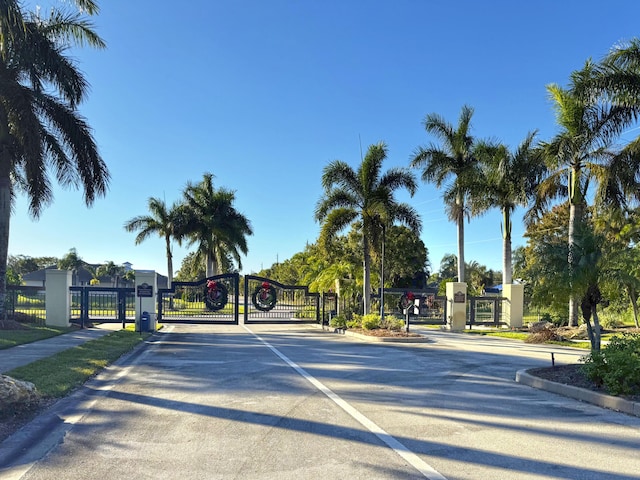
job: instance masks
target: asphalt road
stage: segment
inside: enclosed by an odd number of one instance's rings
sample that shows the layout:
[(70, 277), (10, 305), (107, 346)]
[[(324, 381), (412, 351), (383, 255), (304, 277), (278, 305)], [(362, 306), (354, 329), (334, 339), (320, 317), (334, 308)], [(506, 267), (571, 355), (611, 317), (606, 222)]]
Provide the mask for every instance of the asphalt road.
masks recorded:
[(570, 479), (619, 480), (640, 479), (640, 418), (620, 414), (515, 383), (516, 370), (550, 364), (550, 351), (556, 352), (556, 362), (574, 362), (578, 354), (568, 349), (523, 344), (494, 338), (436, 332), (427, 333), (434, 342), (422, 344), (374, 344), (308, 327), (275, 325), (229, 326), (175, 325), (163, 330), (142, 353), (122, 360), (91, 382), (86, 389), (57, 406), (56, 415), (41, 418), (29, 428), (40, 429), (41, 437), (11, 468), (0, 471), (1, 479), (345, 479)]

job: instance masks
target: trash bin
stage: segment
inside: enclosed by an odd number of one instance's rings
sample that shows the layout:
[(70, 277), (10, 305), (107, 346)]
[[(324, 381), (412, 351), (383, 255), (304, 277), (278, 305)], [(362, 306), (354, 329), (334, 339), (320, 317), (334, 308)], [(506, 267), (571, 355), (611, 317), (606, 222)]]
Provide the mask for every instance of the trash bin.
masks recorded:
[(150, 316), (149, 312), (145, 311), (143, 311), (141, 315), (140, 322), (140, 331), (142, 332), (146, 332), (150, 331)]

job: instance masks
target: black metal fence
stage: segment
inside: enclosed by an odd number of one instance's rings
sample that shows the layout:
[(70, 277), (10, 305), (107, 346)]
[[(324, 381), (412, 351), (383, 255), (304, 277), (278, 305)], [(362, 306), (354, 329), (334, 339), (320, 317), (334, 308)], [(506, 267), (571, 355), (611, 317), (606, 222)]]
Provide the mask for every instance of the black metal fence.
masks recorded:
[(259, 323), (320, 323), (321, 319), (320, 304), (320, 294), (309, 292), (308, 287), (285, 285), (268, 278), (250, 275), (244, 277), (244, 324)]
[(7, 285), (5, 307), (8, 317), (20, 322), (27, 323), (32, 323), (40, 325), (44, 325), (46, 318), (46, 297), (44, 287), (16, 285)]
[(404, 318), (407, 311), (410, 317), (410, 323), (415, 324), (427, 324), (438, 325), (446, 323), (446, 297), (437, 295), (437, 289), (430, 289), (413, 290), (397, 288), (385, 288), (383, 293), (379, 289), (377, 293), (371, 297), (374, 299), (373, 311), (381, 311), (380, 306), (381, 298), (384, 298), (384, 314)]
[(234, 273), (215, 276), (203, 279), (196, 282), (173, 282), (170, 289), (158, 289), (157, 322), (186, 323), (239, 324), (239, 303), (240, 299), (239, 286), (239, 274)]
[(70, 318), (72, 322), (84, 324), (93, 321), (105, 323), (108, 322), (121, 322), (123, 323), (135, 321), (135, 288), (122, 288), (91, 286), (72, 286), (70, 289), (71, 299)]

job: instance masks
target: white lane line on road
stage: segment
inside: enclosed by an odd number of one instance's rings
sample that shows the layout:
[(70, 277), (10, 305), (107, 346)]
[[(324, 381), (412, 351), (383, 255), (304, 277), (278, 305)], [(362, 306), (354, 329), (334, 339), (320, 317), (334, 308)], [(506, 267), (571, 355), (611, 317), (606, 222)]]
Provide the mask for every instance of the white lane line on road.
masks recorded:
[(340, 407), (353, 418), (375, 435), (424, 476), (430, 480), (447, 480), (446, 478), (414, 453), (410, 451), (407, 447), (368, 418), (330, 389), (322, 383), (253, 331), (252, 331), (243, 324), (243, 328), (253, 335), (261, 342), (292, 368)]

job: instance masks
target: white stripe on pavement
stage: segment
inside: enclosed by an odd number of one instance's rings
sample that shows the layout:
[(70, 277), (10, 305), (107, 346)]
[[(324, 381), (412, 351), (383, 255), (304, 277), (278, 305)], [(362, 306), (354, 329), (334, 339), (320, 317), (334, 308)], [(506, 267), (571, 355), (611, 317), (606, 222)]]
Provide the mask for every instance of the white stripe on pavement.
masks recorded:
[(243, 325), (245, 329), (254, 336), (292, 368), (340, 407), (353, 418), (375, 435), (423, 475), (430, 480), (447, 480), (446, 478), (414, 453), (410, 451), (407, 447), (368, 418), (330, 389), (290, 359), (276, 348), (270, 344), (250, 329)]

